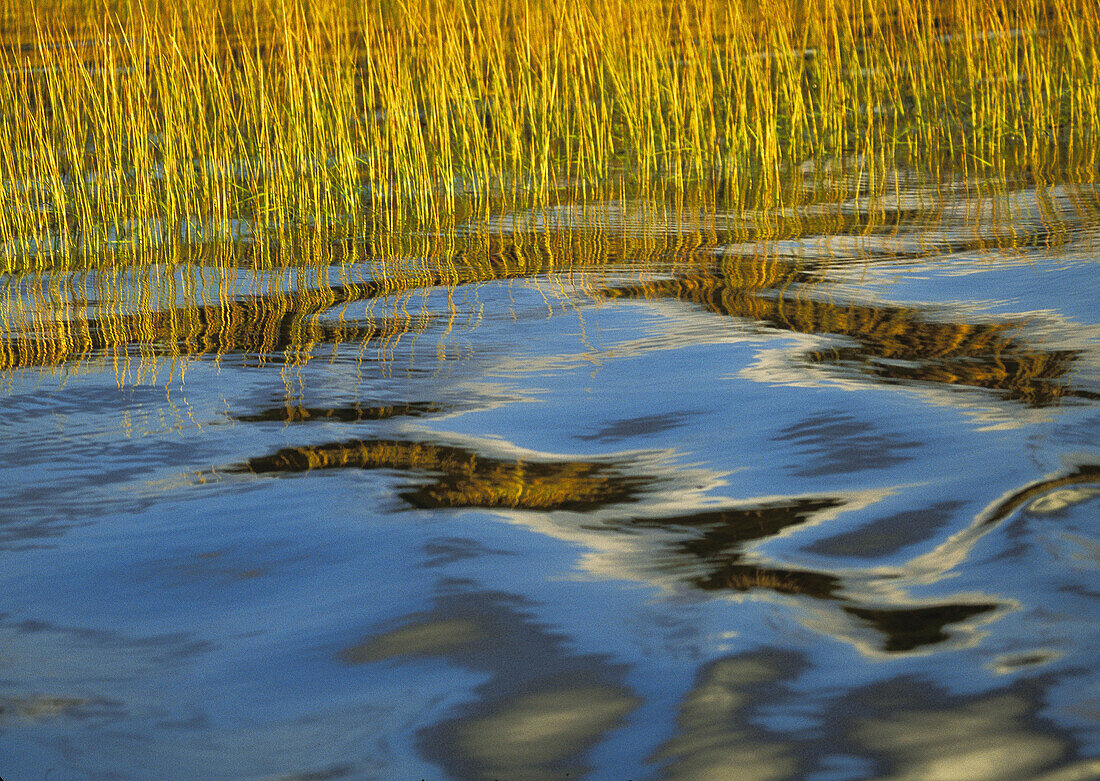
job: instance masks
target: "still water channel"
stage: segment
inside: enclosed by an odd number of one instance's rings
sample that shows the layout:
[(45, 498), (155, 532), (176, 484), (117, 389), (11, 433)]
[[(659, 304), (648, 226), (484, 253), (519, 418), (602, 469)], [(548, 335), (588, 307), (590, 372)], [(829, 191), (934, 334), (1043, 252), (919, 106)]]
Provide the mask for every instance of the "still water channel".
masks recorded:
[[(121, 274), (73, 273), (61, 283), (31, 275), (4, 279), (5, 320), (0, 413), (0, 774), (6, 781), (119, 778), (440, 779), (1085, 779), (1100, 776), (1100, 533), (1100, 191), (1026, 182), (977, 195), (912, 184), (881, 204), (850, 198), (775, 215), (777, 239), (754, 238), (735, 214), (641, 210), (629, 201), (516, 215), (466, 227), (489, 236), (475, 257), (404, 257), (419, 282), (394, 289), (373, 259), (370, 236), (327, 266), (274, 277), (242, 260), (227, 288), (225, 269), (184, 262)], [(176, 282), (149, 291), (152, 276)]]

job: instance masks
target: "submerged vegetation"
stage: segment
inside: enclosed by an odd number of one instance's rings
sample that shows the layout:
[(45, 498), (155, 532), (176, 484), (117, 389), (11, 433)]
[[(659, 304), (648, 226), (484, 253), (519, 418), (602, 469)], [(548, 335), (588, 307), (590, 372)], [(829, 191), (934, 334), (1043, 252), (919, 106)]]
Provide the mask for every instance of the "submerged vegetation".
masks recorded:
[(627, 287), (606, 289), (599, 294), (612, 298), (651, 300), (669, 298), (691, 303), (717, 315), (747, 318), (765, 326), (789, 332), (846, 337), (856, 345), (814, 351), (801, 357), (810, 366), (849, 367), (889, 382), (908, 381), (978, 387), (998, 391), (1003, 397), (1038, 407), (1055, 404), (1065, 396), (1092, 396), (1090, 391), (1067, 386), (1065, 380), (1079, 354), (1069, 350), (1043, 350), (1022, 342), (1013, 333), (1020, 325), (1007, 322), (987, 323), (947, 322), (932, 320), (921, 309), (841, 303), (788, 294), (778, 286), (747, 287), (738, 283), (746, 268), (732, 262), (719, 272), (684, 274), (674, 278)]
[(437, 225), (511, 210), (635, 194), (699, 198), (728, 207), (768, 207), (806, 197), (806, 171), (815, 199), (837, 190), (890, 192), (894, 167), (1073, 176), (1093, 178), (1097, 162), (1100, 11), (1088, 0), (864, 0), (854, 3), (725, 0), (568, 0), (374, 0), (227, 0), (190, 6), (139, 0), (7, 2), (3, 5), (0, 95), (1, 265), (13, 270), (114, 251), (193, 243), (220, 246), (248, 243), (258, 252), (290, 237), (361, 234), (368, 216), (372, 226)]

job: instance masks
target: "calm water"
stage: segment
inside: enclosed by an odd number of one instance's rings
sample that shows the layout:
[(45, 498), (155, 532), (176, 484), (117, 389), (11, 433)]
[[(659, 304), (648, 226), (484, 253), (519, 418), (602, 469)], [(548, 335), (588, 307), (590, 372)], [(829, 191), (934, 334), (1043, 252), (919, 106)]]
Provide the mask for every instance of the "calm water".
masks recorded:
[[(881, 214), (858, 200), (780, 216), (783, 239), (752, 241), (729, 214), (639, 219), (630, 203), (506, 219), (485, 227), (497, 235), (476, 279), (446, 286), (449, 259), (406, 258), (423, 272), (424, 286), (388, 295), (365, 251), (338, 265), (272, 282), (242, 262), (235, 294), (220, 299), (213, 269), (184, 264), (128, 275), (4, 280), (5, 306), (25, 314), (3, 334), (0, 443), (0, 773), (6, 781), (117, 778), (496, 779), (1085, 779), (1100, 776), (1100, 533), (1100, 190), (1023, 186), (987, 197), (942, 197), (914, 188)], [(103, 290), (134, 299), (110, 316)], [(531, 238), (544, 231), (562, 240), (549, 252)], [(73, 342), (58, 341), (56, 321), (69, 318)], [(550, 255), (560, 272), (529, 272)]]

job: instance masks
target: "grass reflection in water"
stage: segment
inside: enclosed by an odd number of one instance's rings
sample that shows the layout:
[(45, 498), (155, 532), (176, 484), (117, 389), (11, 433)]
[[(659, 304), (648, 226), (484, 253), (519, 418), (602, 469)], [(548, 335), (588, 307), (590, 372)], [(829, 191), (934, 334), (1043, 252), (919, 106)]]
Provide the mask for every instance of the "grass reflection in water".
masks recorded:
[(840, 605), (846, 614), (883, 635), (882, 650), (888, 653), (906, 652), (949, 639), (946, 627), (998, 609), (998, 603), (972, 602), (887, 606), (862, 604), (859, 593), (846, 591), (845, 577), (831, 572), (761, 564), (744, 554), (745, 548), (812, 520), (818, 515), (845, 507), (846, 501), (837, 497), (794, 497), (788, 500), (674, 516), (621, 516), (629, 504), (641, 501), (662, 482), (657, 478), (634, 473), (626, 462), (565, 460), (507, 460), (483, 455), (465, 447), (400, 440), (353, 440), (335, 443), (287, 448), (227, 470), (231, 473), (294, 474), (337, 469), (387, 470), (424, 477), (421, 485), (400, 490), (397, 495), (410, 506), (422, 509), (469, 508), (590, 513), (600, 510), (604, 520), (597, 526), (609, 540), (618, 533), (657, 532), (649, 546), (649, 561), (638, 561), (638, 576), (645, 578), (647, 570), (669, 574), (694, 588), (709, 592), (771, 592), (786, 596), (830, 601)]
[(425, 485), (402, 491), (400, 497), (417, 508), (477, 507), (534, 510), (563, 510), (586, 511), (609, 505), (635, 501), (647, 480), (621, 472), (613, 463), (593, 461), (540, 461), (504, 460), (483, 455), (462, 447), (400, 440), (354, 440), (315, 446), (286, 448), (270, 456), (254, 458), (232, 471), (262, 474), (282, 474), (334, 469), (379, 469), (424, 473), (432, 476)]
[(671, 299), (695, 305), (715, 314), (746, 319), (773, 328), (805, 334), (820, 334), (848, 338), (858, 345), (807, 352), (802, 359), (813, 365), (847, 367), (889, 382), (921, 382), (978, 387), (1002, 392), (1003, 397), (1034, 406), (1056, 404), (1063, 397), (1089, 393), (1065, 383), (1079, 353), (1072, 350), (1046, 350), (1030, 346), (1018, 336), (1018, 323), (970, 323), (939, 320), (920, 308), (837, 303), (788, 290), (786, 285), (799, 275), (793, 267), (786, 273), (769, 273), (756, 284), (747, 286), (742, 283), (744, 263), (736, 263), (729, 271), (684, 273), (674, 278), (602, 290), (600, 295), (612, 299), (647, 300)]
[[(403, 334), (423, 331), (431, 316), (409, 298), (428, 289), (454, 290), (461, 286), (604, 266), (617, 250), (584, 234), (518, 238), (484, 234), (472, 238), (456, 252), (453, 241), (412, 242), (411, 246), (363, 243), (358, 271), (370, 277), (332, 284), (325, 276), (343, 257), (333, 244), (319, 257), (303, 257), (304, 269), (282, 268), (266, 276), (256, 269), (237, 279), (221, 268), (209, 269), (187, 263), (167, 264), (163, 274), (131, 269), (94, 271), (86, 274), (28, 274), (9, 277), (0, 304), (0, 373), (45, 366), (73, 368), (102, 356), (118, 357), (132, 350), (151, 360), (234, 354), (251, 356), (260, 361), (284, 359), (305, 364), (313, 347), (396, 342)], [(188, 306), (166, 307), (161, 301), (180, 295), (194, 302)], [(358, 316), (349, 315), (350, 306), (364, 305)], [(257, 285), (273, 288), (261, 293), (250, 292)], [(187, 280), (188, 274), (200, 274), (201, 283)]]

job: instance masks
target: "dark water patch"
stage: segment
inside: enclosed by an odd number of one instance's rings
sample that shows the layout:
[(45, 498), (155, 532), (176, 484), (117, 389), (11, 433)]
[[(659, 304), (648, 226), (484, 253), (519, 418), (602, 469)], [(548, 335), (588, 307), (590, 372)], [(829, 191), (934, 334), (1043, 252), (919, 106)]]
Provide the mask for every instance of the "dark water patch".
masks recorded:
[(770, 538), (785, 530), (805, 523), (818, 514), (842, 506), (845, 501), (832, 497), (810, 497), (749, 507), (709, 511), (689, 515), (631, 519), (620, 528), (639, 527), (691, 532), (693, 536), (667, 544), (660, 558), (660, 569), (675, 573), (694, 586), (705, 591), (740, 591), (767, 590), (790, 595), (802, 595), (820, 598), (832, 598), (841, 586), (841, 579), (828, 573), (789, 568), (761, 566), (744, 560), (742, 549), (748, 543)]
[(180, 585), (201, 582), (225, 585), (276, 575), (289, 565), (303, 560), (304, 556), (286, 551), (282, 544), (270, 543), (243, 549), (239, 548), (225, 548), (178, 554), (151, 563), (157, 576), (162, 573), (168, 576), (174, 585)]
[(602, 426), (590, 434), (575, 435), (575, 439), (586, 441), (593, 441), (613, 443), (629, 439), (668, 431), (686, 425), (692, 417), (701, 413), (686, 411), (684, 412), (673, 412), (656, 415), (647, 415), (617, 420)]
[(139, 435), (128, 438), (118, 436), (118, 429), (104, 428), (87, 430), (67, 441), (64, 448), (31, 436), (19, 437), (17, 451), (9, 458), (4, 466), (10, 468), (54, 468), (61, 464), (66, 465), (68, 479), (74, 483), (87, 482), (90, 478), (100, 484), (124, 481), (127, 477), (150, 473), (150, 460), (161, 468), (181, 467), (195, 463), (197, 453), (194, 445), (173, 439)]
[(197, 733), (210, 728), (211, 722), (208, 716), (202, 713), (198, 713), (189, 717), (164, 719), (156, 721), (155, 724), (158, 728), (174, 731), (180, 731)]
[(811, 419), (800, 421), (782, 430), (774, 439), (800, 453), (805, 459), (804, 465), (793, 471), (795, 475), (807, 477), (826, 476), (887, 468), (912, 459), (924, 443), (888, 432), (881, 432), (871, 423), (843, 413), (822, 413)]
[(805, 548), (808, 552), (845, 557), (878, 558), (896, 553), (904, 548), (928, 539), (935, 533), (949, 524), (957, 512), (966, 505), (960, 501), (944, 501), (919, 510), (903, 511), (887, 517), (876, 519), (852, 531), (834, 535), (816, 542)]
[(894, 608), (884, 609), (854, 606), (844, 606), (845, 612), (863, 621), (885, 636), (883, 650), (889, 653), (898, 653), (911, 651), (924, 646), (934, 645), (949, 639), (946, 627), (995, 610), (1000, 606), (995, 603), (954, 603), (912, 608)]
[(123, 469), (91, 469), (73, 470), (61, 484), (55, 476), (68, 465), (33, 462), (22, 468), (34, 472), (35, 482), (27, 481), (0, 496), (0, 550), (27, 550), (55, 546), (69, 530), (95, 523), (105, 514), (122, 513), (139, 513), (148, 510), (159, 502), (160, 489), (155, 486), (143, 486), (134, 490), (119, 490), (120, 486), (132, 485), (135, 478), (143, 473), (141, 466), (133, 465)]
[(1081, 354), (1075, 350), (1046, 350), (1027, 345), (1019, 336), (1020, 324), (1013, 322), (967, 323), (931, 318), (931, 312), (920, 308), (883, 305), (845, 304), (811, 297), (808, 289), (797, 295), (785, 289), (783, 273), (773, 280), (765, 263), (760, 265), (755, 279), (750, 275), (747, 285), (740, 277), (714, 272), (680, 274), (672, 278), (606, 289), (597, 294), (605, 298), (632, 300), (676, 299), (719, 315), (739, 318), (784, 331), (838, 336), (853, 340), (857, 345), (811, 351), (803, 357), (808, 364), (846, 368), (889, 382), (922, 382), (976, 387), (999, 391), (1003, 397), (1037, 408), (1056, 404), (1065, 396), (1085, 395), (1089, 392), (1072, 387), (1065, 381)]
[(514, 555), (507, 551), (487, 547), (474, 538), (446, 538), (427, 543), (423, 549), (427, 557), (424, 567), (433, 568), (445, 567), (462, 561), (474, 559), (487, 555)]
[(92, 521), (76, 521), (74, 517), (55, 505), (48, 505), (43, 501), (39, 490), (18, 491), (3, 497), (5, 502), (11, 502), (12, 506), (20, 508), (18, 512), (0, 515), (0, 550), (15, 551), (52, 547), (54, 541), (76, 526), (86, 525)]
[(447, 411), (452, 408), (448, 405), (432, 402), (410, 402), (385, 405), (369, 406), (355, 405), (329, 408), (294, 405), (269, 408), (258, 413), (239, 415), (234, 419), (243, 422), (271, 422), (292, 423), (318, 421), (354, 422), (384, 420), (399, 417), (422, 417)]
[(313, 446), (285, 448), (269, 456), (254, 458), (227, 471), (232, 473), (289, 474), (335, 469), (381, 469), (399, 472), (421, 473), (430, 478), (424, 484), (404, 490), (398, 495), (414, 508), (428, 509), (470, 507), (551, 510), (591, 511), (610, 505), (634, 502), (654, 479), (630, 474), (622, 469), (627, 465), (604, 461), (566, 460), (507, 460), (484, 455), (463, 447), (403, 440), (359, 439)]
[(96, 522), (105, 515), (146, 512), (163, 498), (166, 485), (157, 481), (169, 479), (176, 468), (202, 468), (207, 463), (205, 445), (173, 440), (137, 436), (130, 438), (120, 437), (117, 429), (91, 432), (65, 440), (65, 448), (51, 447), (49, 438), (35, 436), (14, 440), (5, 469), (7, 475), (19, 473), (21, 478), (9, 490), (0, 489), (0, 549), (14, 550), (51, 546), (70, 529)]
[(436, 598), (432, 611), (411, 617), (403, 625), (345, 649), (339, 657), (348, 664), (396, 663), (406, 658), (436, 657), (445, 663), (487, 675), (488, 679), (475, 690), (475, 700), (420, 731), (416, 742), (422, 755), (442, 767), (450, 777), (474, 779), (535, 778), (580, 778), (591, 770), (585, 756), (608, 732), (618, 727), (641, 702), (624, 683), (628, 667), (596, 654), (571, 653), (567, 637), (537, 623), (530, 614), (530, 607), (521, 597), (491, 592), (467, 592), (459, 583)]
[(698, 533), (697, 537), (683, 543), (683, 550), (705, 560), (725, 557), (745, 543), (771, 537), (788, 528), (802, 524), (818, 513), (843, 506), (845, 500), (834, 497), (802, 497), (780, 502), (766, 503), (758, 505), (706, 511), (683, 515), (652, 517), (636, 517), (629, 520), (630, 526), (670, 529), (688, 529)]
[(1068, 449), (1084, 450), (1094, 447), (1099, 438), (1096, 432), (1100, 432), (1100, 405), (1096, 405), (1079, 419), (1073, 419), (1055, 426), (1053, 433), (1059, 442), (1063, 442)]

